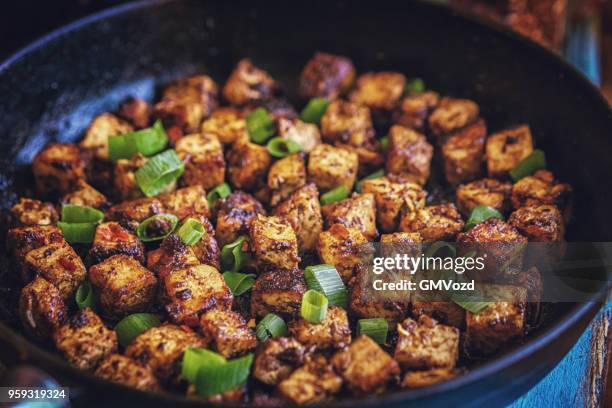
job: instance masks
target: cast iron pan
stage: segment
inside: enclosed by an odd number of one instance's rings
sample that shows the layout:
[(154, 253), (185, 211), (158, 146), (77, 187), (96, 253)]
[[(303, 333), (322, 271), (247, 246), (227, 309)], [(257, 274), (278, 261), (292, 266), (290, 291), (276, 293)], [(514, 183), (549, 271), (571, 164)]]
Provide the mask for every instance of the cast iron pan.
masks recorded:
[[(381, 69), (402, 71), (409, 77), (423, 77), (428, 86), (443, 93), (473, 99), (479, 103), (489, 128), (494, 131), (521, 122), (530, 123), (537, 145), (546, 151), (553, 171), (559, 178), (572, 184), (576, 190), (575, 215), (568, 236), (575, 241), (612, 241), (612, 176), (612, 159), (612, 111), (595, 88), (557, 56), (505, 29), (462, 14), (442, 6), (419, 2), (368, 1), (308, 1), (169, 2), (161, 1), (125, 5), (76, 22), (49, 35), (21, 51), (0, 66), (0, 165), (1, 206), (6, 209), (31, 186), (31, 179), (21, 171), (37, 151), (49, 140), (72, 141), (78, 138), (95, 114), (114, 109), (125, 96), (132, 95), (152, 100), (165, 81), (183, 75), (206, 72), (221, 83), (240, 57), (250, 57), (284, 84), (287, 95), (301, 106), (294, 92), (301, 67), (317, 49), (351, 56), (360, 72)], [(429, 388), (397, 392), (360, 399), (360, 406), (496, 406), (508, 403), (539, 381), (569, 350), (600, 307), (596, 294), (592, 302), (560, 305), (553, 319), (518, 348), (475, 367), (468, 374)], [(74, 405), (91, 406), (127, 405), (182, 406), (197, 404), (176, 396), (147, 394), (97, 380), (88, 374), (73, 369), (55, 355), (21, 337), (8, 316), (0, 324), (2, 358), (11, 362), (31, 362), (73, 386)], [(346, 399), (327, 406), (355, 406), (355, 400)], [(15, 295), (9, 288), (1, 288), (4, 300)], [(10, 272), (10, 265), (5, 262), (3, 270)]]

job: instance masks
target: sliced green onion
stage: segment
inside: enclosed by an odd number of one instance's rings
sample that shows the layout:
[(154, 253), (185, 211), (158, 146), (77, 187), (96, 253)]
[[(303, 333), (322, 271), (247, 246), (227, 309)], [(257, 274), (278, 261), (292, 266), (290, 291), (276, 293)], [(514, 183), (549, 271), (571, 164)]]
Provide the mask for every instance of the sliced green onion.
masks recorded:
[(347, 187), (343, 185), (341, 185), (321, 195), (320, 200), (321, 204), (325, 205), (343, 200), (349, 196), (349, 191)]
[(315, 290), (310, 289), (303, 295), (300, 312), (302, 317), (306, 320), (312, 323), (319, 323), (323, 321), (327, 315), (328, 303), (328, 299), (321, 293)]
[(465, 230), (469, 230), (478, 224), (485, 221), (490, 218), (497, 218), (503, 221), (504, 219), (503, 215), (497, 210), (493, 208), (488, 206), (480, 205), (473, 209), (469, 218), (465, 225)]
[(379, 140), (380, 145), (380, 149), (382, 152), (386, 152), (388, 150), (389, 144), (389, 137), (387, 136), (385, 136)]
[(262, 342), (270, 338), (287, 336), (289, 334), (287, 326), (284, 320), (280, 317), (273, 313), (269, 313), (257, 324), (256, 329), (256, 335), (258, 339)]
[(241, 270), (244, 265), (249, 261), (250, 257), (248, 253), (243, 250), (243, 245), (246, 240), (246, 236), (241, 236), (233, 242), (224, 246), (221, 251), (221, 265), (223, 270), (234, 272)]
[(428, 258), (434, 257), (438, 252), (444, 249), (449, 251), (452, 257), (456, 257), (456, 247), (448, 242), (441, 241), (437, 241), (428, 246), (428, 247), (424, 253), (424, 256)]
[(95, 303), (95, 299), (93, 289), (91, 283), (88, 281), (83, 281), (79, 286), (76, 292), (75, 297), (76, 302), (77, 306), (80, 310), (87, 308), (94, 309)]
[(222, 274), (222, 275), (226, 283), (232, 292), (235, 296), (239, 296), (243, 294), (249, 290), (254, 285), (256, 276), (255, 274), (247, 274), (236, 272), (226, 272)]
[(357, 327), (357, 336), (366, 335), (373, 339), (373, 340), (379, 344), (385, 344), (386, 342), (388, 330), (388, 323), (386, 319), (382, 318), (369, 318), (367, 319), (362, 319), (358, 320)]
[(310, 100), (301, 113), (301, 119), (303, 122), (315, 124), (319, 125), (322, 117), (326, 111), (330, 103), (326, 98), (319, 97), (315, 97)]
[(302, 151), (303, 149), (299, 144), (291, 140), (285, 139), (281, 137), (276, 137), (268, 141), (267, 148), (269, 153), (274, 157), (278, 158), (282, 158), (294, 153)]
[(125, 134), (109, 137), (108, 142), (108, 150), (109, 160), (114, 161), (121, 159), (131, 159), (135, 154), (140, 153), (146, 156), (151, 156), (163, 150), (166, 146), (168, 142), (168, 138), (160, 120), (157, 120), (152, 127)]
[(144, 242), (160, 240), (171, 234), (178, 224), (178, 217), (172, 214), (159, 214), (148, 218), (141, 222), (138, 227), (136, 232), (139, 239)]
[(65, 240), (70, 243), (92, 243), (94, 238), (96, 227), (96, 223), (69, 223), (60, 221), (56, 224), (61, 230)]
[(405, 92), (408, 93), (414, 94), (415, 93), (420, 93), (424, 92), (426, 88), (423, 80), (419, 78), (415, 78), (406, 82), (405, 87)]
[(357, 182), (355, 186), (355, 191), (359, 193), (363, 192), (362, 191), (362, 185), (363, 181), (368, 180), (377, 179), (382, 177), (386, 174), (385, 173), (383, 169), (381, 169), (365, 177)]
[(211, 208), (214, 206), (215, 201), (219, 199), (228, 197), (231, 193), (231, 188), (229, 184), (225, 183), (220, 184), (208, 192), (207, 197), (208, 203)]
[(271, 137), (272, 137), (275, 131), (274, 127), (274, 123), (267, 110), (263, 107), (259, 107), (248, 114), (246, 118), (246, 126), (251, 140), (258, 144), (263, 144)]
[(339, 306), (346, 309), (348, 305), (348, 292), (339, 274), (333, 265), (325, 264), (307, 266), (304, 272), (304, 277), (308, 287), (321, 293), (328, 299), (329, 304)]
[(199, 394), (203, 396), (208, 397), (238, 388), (247, 382), (253, 360), (253, 354), (249, 354), (242, 357), (220, 364), (213, 362), (208, 362), (201, 365), (198, 371), (195, 385)]
[(204, 365), (222, 365), (226, 363), (226, 359), (222, 356), (212, 351), (202, 348), (189, 348), (184, 351), (181, 368), (181, 375), (191, 383), (195, 383), (199, 369)]
[(136, 181), (143, 193), (149, 197), (157, 195), (180, 177), (184, 170), (184, 165), (176, 153), (172, 148), (154, 156), (135, 172)]
[(136, 313), (123, 318), (115, 327), (119, 343), (124, 347), (128, 346), (134, 338), (151, 328), (161, 325), (159, 318), (155, 315), (147, 313)]
[(204, 228), (201, 222), (193, 218), (189, 218), (183, 222), (177, 233), (178, 235), (185, 244), (189, 246), (195, 245), (203, 237), (204, 233)]
[(61, 213), (61, 221), (68, 223), (95, 223), (100, 221), (105, 217), (103, 212), (91, 207), (70, 204), (66, 204), (62, 206)]
[(452, 301), (462, 308), (474, 314), (478, 314), (488, 306), (492, 303), (490, 302), (480, 300), (476, 300), (475, 294), (470, 295), (453, 292), (449, 296)]
[(514, 182), (519, 180), (534, 173), (538, 170), (546, 168), (546, 161), (544, 152), (542, 150), (536, 149), (528, 156), (519, 162), (509, 173)]

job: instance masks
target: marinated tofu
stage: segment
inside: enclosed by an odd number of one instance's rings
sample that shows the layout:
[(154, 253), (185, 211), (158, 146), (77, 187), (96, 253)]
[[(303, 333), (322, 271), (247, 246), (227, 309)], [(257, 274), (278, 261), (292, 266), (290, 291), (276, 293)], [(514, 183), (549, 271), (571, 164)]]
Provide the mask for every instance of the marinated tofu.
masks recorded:
[(444, 165), (444, 171), (447, 182), (453, 186), (476, 179), (481, 176), (487, 130), (484, 120), (479, 120), (474, 123), (452, 134), (443, 142), (442, 149), (442, 154)]
[(339, 375), (335, 373), (334, 369), (330, 363), (324, 356), (318, 355), (308, 359), (303, 366), (298, 368), (290, 374), (288, 378), (279, 383), (278, 388), (279, 393), (286, 399), (294, 404), (301, 405), (322, 402), (340, 391), (342, 386), (342, 379)]
[(102, 113), (93, 119), (85, 133), (84, 137), (79, 144), (79, 147), (97, 159), (104, 160), (108, 159), (108, 141), (109, 137), (132, 132), (134, 129), (132, 125), (126, 121), (110, 113)]
[(79, 179), (76, 183), (75, 190), (61, 198), (61, 204), (67, 204), (92, 207), (99, 209), (105, 209), (109, 203), (105, 195), (101, 193), (90, 185), (83, 179)]
[(126, 228), (130, 231), (135, 232), (139, 224), (146, 219), (164, 212), (164, 208), (161, 202), (156, 198), (151, 197), (125, 201), (109, 208), (105, 215), (105, 221), (116, 221)]
[(211, 189), (224, 182), (225, 176), (225, 162), (222, 145), (216, 136), (212, 134), (202, 133), (195, 133), (184, 136), (176, 142), (175, 149), (179, 158), (185, 163), (185, 169), (181, 177), (181, 179), (185, 185), (190, 186), (200, 185), (203, 189)]
[(144, 246), (140, 240), (117, 222), (112, 221), (102, 223), (97, 226), (92, 246), (88, 254), (88, 263), (93, 265), (97, 264), (110, 257), (115, 255), (122, 254), (132, 257), (142, 264), (145, 262)]
[(428, 119), (429, 130), (437, 137), (450, 134), (467, 126), (477, 120), (480, 111), (478, 105), (473, 101), (465, 99), (459, 99), (447, 97), (443, 97)]
[(306, 184), (306, 169), (302, 155), (298, 153), (289, 155), (274, 162), (270, 167), (267, 178), (267, 184), (271, 192), (270, 205), (275, 206), (290, 196), (294, 192)]
[(533, 142), (531, 132), (529, 126), (525, 125), (520, 125), (491, 135), (487, 140), (486, 147), (486, 153), (487, 169), (489, 177), (503, 177), (519, 163), (533, 152)]
[(158, 248), (147, 253), (147, 268), (163, 281), (168, 274), (172, 272), (194, 266), (200, 265), (201, 263), (192, 247), (185, 244), (177, 234), (171, 234), (164, 239)]
[(487, 206), (495, 209), (503, 214), (509, 206), (509, 202), (512, 186), (510, 183), (501, 181), (494, 179), (487, 178), (460, 185), (456, 188), (456, 205), (461, 214), (468, 219), (473, 209), (479, 206)]
[(228, 174), (230, 182), (236, 189), (240, 189), (248, 191), (253, 191), (265, 183), (267, 173), (271, 163), (271, 157), (266, 147), (252, 143), (239, 141), (233, 144), (227, 156), (228, 166)]
[(61, 231), (55, 226), (48, 225), (46, 226), (33, 226), (13, 228), (8, 231), (6, 242), (7, 249), (13, 260), (19, 263), (22, 263), (27, 253), (35, 249), (54, 243), (61, 243), (65, 242)]
[[(115, 196), (119, 201), (137, 199), (145, 196), (137, 183), (135, 173), (144, 166), (149, 159), (140, 154), (136, 154), (130, 159), (120, 159), (115, 163), (113, 173), (113, 184)], [(173, 189), (175, 185), (172, 185), (168, 188)]]
[(511, 199), (512, 206), (515, 210), (525, 206), (535, 206), (548, 204), (557, 206), (562, 213), (565, 222), (568, 222), (571, 215), (572, 189), (569, 184), (558, 182), (550, 171), (544, 170), (540, 170), (535, 172), (532, 176), (525, 177), (518, 181), (512, 186)]
[(218, 309), (211, 309), (202, 315), (200, 325), (203, 335), (212, 346), (214, 350), (226, 358), (233, 358), (244, 354), (256, 348), (258, 342), (253, 330), (249, 328), (245, 319), (238, 313), (230, 310)]
[(190, 247), (197, 258), (202, 264), (209, 265), (219, 270), (220, 270), (220, 248), (215, 236), (214, 228), (205, 215), (197, 214), (189, 217), (185, 218), (177, 228), (179, 228), (190, 218), (195, 220), (202, 224), (204, 234), (202, 236), (199, 241)]
[(241, 191), (230, 194), (226, 199), (218, 200), (215, 205), (216, 213), (216, 236), (221, 247), (235, 241), (239, 236), (248, 234), (251, 221), (259, 214), (265, 215), (265, 211), (261, 203), (252, 196)]
[(310, 152), (307, 169), (309, 181), (314, 182), (320, 190), (327, 191), (342, 185), (351, 191), (356, 179), (359, 164), (357, 154), (348, 150), (331, 146), (327, 144), (322, 144), (317, 146)]
[(289, 376), (296, 367), (301, 367), (308, 352), (306, 347), (292, 337), (276, 337), (264, 341), (258, 348), (255, 353), (252, 372), (254, 377), (261, 382), (268, 385), (276, 385)]
[(398, 107), (393, 114), (392, 121), (395, 124), (412, 129), (418, 132), (423, 132), (427, 130), (427, 121), (431, 113), (439, 103), (440, 97), (438, 93), (431, 91), (427, 91), (421, 93), (411, 94), (404, 97), (401, 101)]
[(315, 124), (305, 123), (298, 119), (290, 119), (281, 118), (277, 122), (278, 135), (284, 139), (292, 141), (300, 145), (302, 149), (305, 153), (309, 153), (317, 146), (321, 143), (321, 137), (319, 129)]
[(56, 143), (51, 143), (35, 156), (32, 163), (32, 171), (34, 175), (37, 191), (43, 196), (53, 197), (71, 192), (74, 188), (78, 180), (85, 178), (85, 164), (80, 155), (80, 151), (78, 146), (74, 144)]
[(231, 107), (222, 107), (215, 110), (210, 117), (202, 123), (201, 129), (202, 133), (216, 136), (219, 141), (224, 145), (228, 145), (240, 140), (248, 139), (248, 135), (245, 120), (242, 116), (239, 110)]
[(466, 311), (456, 303), (443, 301), (433, 301), (428, 299), (424, 296), (417, 293), (412, 299), (412, 315), (417, 319), (423, 316), (427, 316), (443, 324), (461, 329), (465, 328), (465, 319)]
[(104, 380), (122, 384), (143, 391), (160, 391), (161, 387), (150, 367), (141, 364), (133, 359), (119, 354), (112, 354), (102, 362), (96, 370), (94, 375)]
[(45, 341), (51, 338), (53, 332), (57, 329), (65, 322), (68, 317), (68, 312), (62, 296), (59, 290), (49, 282), (41, 276), (36, 276), (34, 280), (27, 285), (21, 290), (19, 302), (19, 314), (23, 328), (30, 335), (38, 340)]
[(400, 384), (402, 388), (421, 388), (447, 381), (455, 377), (458, 373), (456, 369), (442, 368), (438, 368), (434, 369), (421, 371), (412, 371), (405, 374)]
[(320, 52), (317, 52), (306, 64), (301, 73), (299, 81), (299, 93), (304, 98), (324, 97), (329, 100), (335, 99), (347, 92), (354, 80), (355, 76), (355, 69), (351, 60), (343, 56)]
[(359, 76), (356, 81), (355, 88), (349, 95), (349, 101), (366, 106), (373, 110), (392, 111), (398, 106), (404, 90), (406, 79), (403, 74), (396, 72), (371, 72)]
[[(117, 112), (117, 115), (132, 125), (136, 129), (140, 129), (147, 128), (151, 122), (152, 106), (146, 101), (142, 99), (133, 97), (129, 97), (122, 102)], [(125, 133), (126, 132), (116, 133), (117, 134)]]
[(334, 265), (344, 282), (347, 283), (353, 276), (358, 265), (364, 261), (364, 250), (368, 243), (367, 239), (358, 228), (348, 228), (341, 224), (334, 224), (326, 231), (320, 232), (317, 245), (317, 253), (320, 260), (324, 263)]
[(51, 203), (43, 202), (38, 200), (25, 198), (20, 198), (19, 202), (12, 207), (10, 211), (11, 225), (15, 227), (40, 226), (45, 226), (54, 225), (59, 219), (57, 212)]
[(389, 147), (387, 155), (386, 168), (386, 174), (399, 176), (405, 179), (421, 185), (425, 184), (429, 178), (431, 161), (433, 156), (433, 148), (427, 141), (424, 135), (413, 130), (399, 125), (393, 125), (389, 131)]
[(163, 194), (158, 197), (164, 207), (166, 212), (173, 214), (180, 218), (186, 217), (190, 215), (201, 215), (208, 216), (210, 212), (206, 192), (204, 188), (201, 184), (197, 184), (188, 187), (180, 188), (170, 193)]
[(561, 242), (564, 238), (564, 224), (561, 212), (555, 205), (540, 205), (536, 206), (522, 207), (513, 212), (508, 219), (508, 223), (515, 228), (530, 241), (537, 242)]
[(413, 212), (408, 212), (401, 220), (399, 227), (400, 231), (409, 232), (415, 232), (419, 233), (425, 242), (441, 241), (452, 241), (463, 229), (464, 223), (455, 205), (450, 202), (445, 204), (431, 205), (418, 209)]
[(297, 238), (295, 233), (290, 223), (284, 219), (274, 216), (265, 216), (258, 213), (252, 221), (249, 228), (249, 234), (250, 242), (259, 270), (262, 271), (273, 268), (286, 269), (290, 270), (297, 268), (299, 260)]
[(276, 90), (277, 85), (273, 78), (265, 71), (257, 67), (248, 59), (242, 59), (237, 65), (229, 77), (223, 88), (223, 97), (231, 104), (237, 106), (242, 106), (251, 103), (255, 103), (267, 100), (271, 98)]
[(340, 100), (336, 100), (329, 105), (321, 119), (321, 134), (324, 142), (332, 144), (339, 143), (344, 143), (356, 147), (373, 147), (374, 130), (369, 109), (365, 106), (355, 103)]
[(347, 346), (351, 343), (351, 332), (346, 311), (340, 307), (334, 306), (330, 306), (328, 310), (327, 314), (324, 320), (319, 323), (312, 323), (302, 318), (293, 321), (289, 326), (289, 330), (292, 336), (301, 343), (308, 347), (313, 347), (318, 350), (337, 349), (341, 349)]
[(269, 313), (274, 313), (284, 317), (293, 317), (297, 316), (300, 310), (302, 298), (307, 289), (303, 274), (298, 268), (293, 269), (276, 269), (267, 271), (260, 274), (257, 278), (251, 290), (251, 313), (255, 316), (260, 317), (264, 317)]
[(349, 198), (333, 203), (322, 206), (321, 211), (327, 227), (336, 224), (341, 224), (348, 228), (356, 228), (369, 240), (373, 240), (379, 235), (376, 226), (376, 207), (374, 195), (370, 193), (364, 193), (358, 195), (356, 194)]

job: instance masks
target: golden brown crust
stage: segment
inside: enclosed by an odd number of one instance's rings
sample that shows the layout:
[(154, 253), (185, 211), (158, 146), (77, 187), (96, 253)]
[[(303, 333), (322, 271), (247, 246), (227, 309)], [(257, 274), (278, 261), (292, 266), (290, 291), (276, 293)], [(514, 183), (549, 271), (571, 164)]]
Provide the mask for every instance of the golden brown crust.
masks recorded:
[(327, 53), (317, 52), (305, 65), (300, 76), (299, 83), (299, 93), (304, 98), (323, 97), (329, 100), (335, 99), (346, 92), (353, 83), (355, 76), (355, 69), (351, 60), (346, 57)]
[(116, 354), (112, 354), (102, 362), (95, 372), (95, 376), (105, 380), (129, 386), (141, 390), (159, 392), (161, 388), (151, 369), (147, 366), (142, 365), (131, 358)]
[(260, 102), (271, 98), (277, 89), (277, 85), (273, 78), (265, 71), (257, 67), (248, 59), (244, 59), (239, 62), (223, 87), (223, 97), (231, 104), (237, 106), (242, 106), (254, 102)]
[(503, 214), (509, 206), (509, 200), (512, 187), (511, 183), (488, 178), (484, 178), (470, 183), (459, 185), (456, 190), (456, 205), (461, 214), (465, 217), (468, 218), (475, 207), (482, 205), (491, 207)]
[(351, 343), (351, 332), (347, 314), (345, 310), (339, 307), (331, 306), (328, 310), (327, 314), (324, 320), (318, 324), (309, 322), (302, 318), (297, 319), (290, 323), (289, 328), (290, 333), (294, 337), (301, 343), (308, 347), (313, 347), (318, 350), (335, 349), (341, 349), (347, 346)]
[(401, 220), (399, 227), (400, 231), (409, 232), (416, 232), (420, 234), (423, 241), (429, 242), (438, 241), (452, 241), (463, 229), (464, 223), (454, 204), (448, 202), (447, 204), (429, 205), (412, 212), (408, 212)]
[(285, 398), (295, 404), (300, 405), (321, 402), (327, 399), (340, 391), (342, 384), (342, 378), (335, 373), (333, 368), (325, 357), (319, 355), (308, 359), (303, 366), (298, 368), (287, 378), (278, 384), (278, 392)]
[(19, 305), (19, 315), (23, 326), (27, 333), (33, 337), (40, 340), (46, 340), (50, 338), (52, 334), (68, 317), (68, 312), (63, 299), (58, 289), (42, 277), (38, 276), (21, 290)]
[(12, 207), (10, 211), (11, 221), (11, 226), (15, 227), (38, 226), (46, 226), (55, 224), (60, 219), (55, 209), (51, 203), (43, 202), (38, 200), (25, 198), (20, 198), (19, 202)]
[(393, 125), (389, 131), (389, 149), (387, 154), (386, 169), (386, 175), (397, 175), (421, 185), (425, 184), (429, 177), (430, 171), (430, 166), (433, 154), (433, 148), (427, 141), (424, 135), (413, 130), (399, 125)]
[(482, 162), (484, 154), (485, 142), (487, 131), (484, 120), (480, 119), (474, 123), (452, 134), (443, 142), (442, 151), (445, 175), (448, 183), (454, 186), (458, 184), (476, 179), (481, 175)]
[(294, 369), (302, 365), (307, 352), (307, 349), (299, 342), (292, 337), (275, 337), (267, 340), (260, 344), (255, 353), (253, 365), (253, 376), (264, 384), (273, 385), (277, 384), (289, 376)]
[(325, 221), (325, 225), (329, 228), (331, 225), (338, 224), (344, 225), (345, 227), (358, 229), (365, 237), (372, 241), (379, 235), (376, 226), (376, 206), (373, 194), (369, 193), (358, 194), (356, 194), (351, 197), (338, 202), (325, 205), (321, 207), (321, 212)]

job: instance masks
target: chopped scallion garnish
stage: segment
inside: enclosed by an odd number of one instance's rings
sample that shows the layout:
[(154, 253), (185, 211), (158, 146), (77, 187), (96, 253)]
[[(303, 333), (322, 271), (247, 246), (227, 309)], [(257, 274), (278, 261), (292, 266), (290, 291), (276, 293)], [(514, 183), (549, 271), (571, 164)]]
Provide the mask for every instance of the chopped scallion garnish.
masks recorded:
[(259, 108), (255, 109), (248, 114), (246, 118), (246, 126), (250, 139), (255, 143), (260, 144), (264, 144), (269, 138), (273, 136), (275, 132), (274, 123), (267, 110), (260, 106)]
[(222, 275), (226, 283), (232, 292), (235, 296), (239, 296), (243, 294), (249, 290), (254, 285), (256, 276), (255, 274), (247, 274), (236, 272), (226, 272), (222, 274)]
[(139, 225), (136, 232), (139, 239), (144, 242), (160, 240), (171, 234), (178, 224), (178, 217), (172, 214), (157, 214), (142, 221)]
[(469, 218), (465, 225), (465, 229), (468, 230), (472, 228), (476, 225), (480, 223), (485, 221), (490, 218), (497, 218), (503, 221), (504, 219), (503, 215), (499, 211), (494, 208), (488, 206), (480, 205), (473, 209)]
[(153, 327), (161, 325), (159, 318), (155, 315), (147, 313), (135, 313), (124, 318), (115, 326), (115, 330), (119, 343), (124, 347), (130, 344), (133, 339), (142, 333)]
[(405, 87), (405, 92), (408, 93), (414, 94), (415, 93), (420, 93), (424, 92), (426, 88), (425, 85), (424, 81), (420, 78), (416, 78), (406, 82)]
[(104, 213), (101, 211), (92, 207), (69, 204), (63, 204), (61, 211), (61, 221), (68, 223), (95, 223), (101, 221), (104, 217)]
[(207, 361), (202, 363), (198, 371), (195, 384), (199, 394), (203, 396), (208, 397), (232, 390), (245, 384), (248, 379), (253, 359), (253, 355), (249, 354), (242, 357), (227, 361), (221, 364), (211, 358)]
[(357, 327), (357, 336), (366, 335), (379, 344), (385, 344), (387, 338), (388, 328), (388, 323), (386, 319), (382, 318), (370, 318), (366, 319), (362, 319), (358, 320)]
[(380, 145), (380, 149), (382, 152), (386, 152), (388, 150), (389, 144), (389, 137), (387, 136), (383, 136), (379, 141)]
[(546, 168), (546, 161), (544, 151), (536, 149), (528, 156), (519, 162), (509, 173), (513, 181), (515, 182), (523, 178), (531, 175), (537, 171), (541, 169)]
[(308, 288), (315, 290), (323, 294), (328, 300), (329, 304), (339, 306), (346, 309), (348, 304), (348, 292), (339, 274), (333, 265), (325, 264), (320, 264), (306, 267), (304, 273), (304, 277), (306, 281)]
[(231, 193), (231, 187), (225, 182), (220, 184), (208, 192), (207, 197), (209, 207), (212, 208), (215, 202), (219, 199), (228, 197)]
[(300, 313), (305, 320), (312, 323), (321, 323), (326, 318), (328, 307), (328, 299), (321, 293), (315, 290), (310, 289), (303, 295)]
[(249, 254), (243, 250), (243, 246), (246, 240), (246, 236), (241, 236), (233, 242), (224, 246), (221, 251), (221, 265), (223, 270), (235, 272), (239, 271), (250, 259)]
[(109, 137), (108, 142), (108, 153), (110, 161), (115, 161), (121, 159), (131, 159), (135, 154), (140, 153), (146, 156), (151, 156), (163, 150), (166, 146), (168, 142), (168, 138), (160, 120), (157, 120), (152, 127), (125, 134)]
[(77, 290), (75, 295), (75, 299), (77, 306), (80, 310), (87, 308), (94, 309), (95, 305), (95, 301), (93, 289), (91, 283), (88, 281), (83, 281), (79, 286)]
[(282, 318), (273, 313), (269, 313), (257, 324), (256, 329), (256, 336), (260, 341), (264, 341), (270, 338), (286, 336), (288, 335), (288, 329), (286, 324)]
[(226, 363), (226, 359), (222, 356), (210, 350), (202, 348), (188, 348), (183, 355), (181, 370), (181, 375), (191, 383), (195, 383), (200, 367), (207, 364), (210, 365), (221, 365)]
[(385, 173), (383, 169), (381, 169), (365, 177), (357, 182), (355, 186), (355, 191), (359, 193), (361, 193), (363, 181), (368, 180), (376, 179), (379, 178), (384, 177)]
[(189, 218), (183, 222), (177, 233), (178, 235), (185, 244), (191, 246), (196, 244), (203, 237), (204, 233), (204, 228), (201, 222), (193, 218)]
[(328, 204), (340, 201), (348, 197), (349, 191), (347, 187), (343, 185), (341, 185), (321, 195), (320, 200), (321, 204), (325, 205)]
[(142, 192), (148, 197), (157, 195), (180, 177), (184, 170), (184, 165), (174, 150), (169, 149), (152, 157), (140, 168), (135, 173), (136, 181)]
[(271, 156), (278, 158), (282, 158), (287, 156), (291, 154), (299, 152), (303, 150), (301, 146), (297, 143), (291, 140), (280, 137), (276, 137), (268, 141), (267, 148)]
[(327, 99), (320, 97), (315, 97), (310, 100), (301, 113), (301, 119), (303, 122), (315, 124), (320, 124), (321, 119), (330, 103)]
[(77, 205), (66, 204), (62, 206), (61, 215), (61, 221), (57, 224), (67, 242), (72, 243), (89, 243), (93, 242), (96, 226), (104, 217), (103, 213), (95, 208)]

